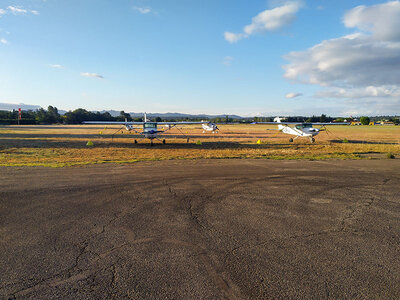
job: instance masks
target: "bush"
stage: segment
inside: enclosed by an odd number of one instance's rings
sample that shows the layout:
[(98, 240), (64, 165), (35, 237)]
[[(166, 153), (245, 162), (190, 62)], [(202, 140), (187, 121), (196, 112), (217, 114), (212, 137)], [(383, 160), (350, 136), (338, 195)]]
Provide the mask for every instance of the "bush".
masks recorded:
[(370, 118), (368, 117), (364, 117), (366, 116), (360, 118), (360, 120), (361, 124), (364, 125), (369, 125), (370, 121)]
[(388, 159), (395, 159), (395, 155), (391, 153), (388, 153), (387, 156)]
[(344, 138), (342, 142), (344, 143), (348, 143), (349, 142), (347, 138)]

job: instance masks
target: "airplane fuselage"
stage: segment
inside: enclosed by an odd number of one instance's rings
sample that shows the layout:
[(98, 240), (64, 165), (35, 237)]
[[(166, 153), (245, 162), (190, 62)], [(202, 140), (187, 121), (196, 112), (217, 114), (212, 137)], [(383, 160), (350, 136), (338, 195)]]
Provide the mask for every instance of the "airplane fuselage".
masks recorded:
[(147, 138), (151, 140), (157, 138), (157, 134), (162, 132), (164, 131), (158, 131), (157, 128), (157, 123), (155, 122), (145, 122), (143, 125), (143, 130), (142, 134), (143, 134), (145, 138)]
[(217, 132), (218, 128), (216, 124), (214, 123), (208, 122), (210, 123), (204, 123), (202, 124), (203, 132), (204, 133), (206, 131), (212, 131), (213, 133)]
[(319, 134), (319, 129), (315, 128), (313, 128), (311, 124), (303, 123), (304, 124), (299, 124), (294, 127), (284, 126), (282, 125), (278, 125), (280, 130), (284, 133), (302, 137), (311, 137), (315, 136)]

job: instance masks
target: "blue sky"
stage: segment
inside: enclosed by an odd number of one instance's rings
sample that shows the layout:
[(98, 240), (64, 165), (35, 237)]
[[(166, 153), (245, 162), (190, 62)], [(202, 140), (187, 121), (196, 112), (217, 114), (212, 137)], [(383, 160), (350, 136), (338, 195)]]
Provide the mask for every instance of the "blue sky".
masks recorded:
[(91, 110), (112, 109), (139, 112), (231, 113), (245, 116), (264, 115), (326, 114), (331, 115), (400, 114), (400, 52), (398, 48), (400, 39), (400, 2), (386, 1), (317, 0), (313, 1), (219, 0), (67, 0), (18, 0), (12, 1), (0, 0), (0, 102), (35, 104), (45, 107), (53, 105), (66, 110), (82, 107)]

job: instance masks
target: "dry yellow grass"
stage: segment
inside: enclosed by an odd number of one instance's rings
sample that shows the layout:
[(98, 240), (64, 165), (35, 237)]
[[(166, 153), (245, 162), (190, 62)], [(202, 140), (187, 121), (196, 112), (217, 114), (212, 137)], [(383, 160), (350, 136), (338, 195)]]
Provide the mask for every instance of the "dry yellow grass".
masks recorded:
[[(327, 127), (331, 134), (321, 133), (316, 137), (317, 142), (311, 145), (307, 139), (299, 139), (292, 143), (288, 142), (288, 135), (266, 130), (276, 128), (276, 126), (258, 125), (220, 125), (220, 133), (214, 135), (209, 133), (203, 134), (199, 126), (188, 126), (181, 129), (183, 133), (191, 136), (191, 141), (188, 145), (185, 139), (174, 137), (181, 134), (176, 128), (167, 133), (167, 144), (151, 147), (148, 140), (144, 140), (138, 145), (133, 144), (134, 135), (125, 131), (117, 133), (112, 142), (111, 135), (120, 127), (112, 126), (91, 126), (72, 125), (68, 126), (6, 126), (0, 127), (0, 166), (46, 166), (55, 167), (112, 162), (117, 163), (125, 163), (148, 160), (190, 159), (209, 158), (253, 158), (276, 159), (340, 159), (383, 158), (388, 153), (392, 153), (396, 156), (400, 156), (400, 126), (335, 126)], [(87, 140), (93, 141), (94, 147), (86, 147)], [(261, 139), (262, 144), (256, 144), (257, 139)], [(342, 143), (343, 139), (347, 139), (349, 143)], [(201, 145), (195, 143), (199, 140)]]

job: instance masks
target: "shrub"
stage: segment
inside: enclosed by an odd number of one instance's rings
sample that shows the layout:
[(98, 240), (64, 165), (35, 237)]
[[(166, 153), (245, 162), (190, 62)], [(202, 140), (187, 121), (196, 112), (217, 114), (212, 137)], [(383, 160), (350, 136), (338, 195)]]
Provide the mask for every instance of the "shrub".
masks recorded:
[(369, 125), (370, 121), (370, 118), (368, 117), (364, 117), (366, 116), (360, 118), (360, 120), (361, 124), (364, 125)]
[(387, 153), (387, 158), (390, 159), (395, 159), (395, 155), (391, 153)]

